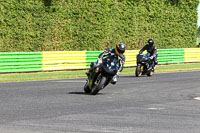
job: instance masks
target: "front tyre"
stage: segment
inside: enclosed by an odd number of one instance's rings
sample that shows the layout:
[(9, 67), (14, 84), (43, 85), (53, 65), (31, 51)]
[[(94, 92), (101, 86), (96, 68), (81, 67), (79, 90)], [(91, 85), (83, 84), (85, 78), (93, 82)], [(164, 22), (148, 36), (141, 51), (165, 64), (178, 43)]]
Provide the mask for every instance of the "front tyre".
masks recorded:
[(147, 74), (147, 76), (152, 76), (153, 73), (152, 68)]
[(84, 92), (86, 93), (90, 93), (91, 91), (89, 87), (89, 81), (88, 78), (84, 86)]
[(137, 64), (137, 65), (135, 73), (136, 77), (140, 77), (142, 74), (142, 65), (141, 64)]
[(102, 89), (103, 89), (106, 82), (106, 77), (105, 77), (100, 74), (98, 75), (100, 76), (98, 76), (96, 81), (95, 82), (93, 87), (90, 93), (91, 95), (95, 95)]

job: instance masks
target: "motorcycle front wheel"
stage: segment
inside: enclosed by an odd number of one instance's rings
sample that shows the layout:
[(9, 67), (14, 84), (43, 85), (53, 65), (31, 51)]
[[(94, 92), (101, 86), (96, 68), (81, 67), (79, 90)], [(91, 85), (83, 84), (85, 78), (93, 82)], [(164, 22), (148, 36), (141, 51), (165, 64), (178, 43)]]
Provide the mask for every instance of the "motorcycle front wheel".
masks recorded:
[(137, 64), (137, 65), (135, 73), (136, 77), (140, 77), (142, 74), (142, 65), (141, 64)]
[(147, 74), (147, 76), (152, 76), (153, 72), (152, 73), (152, 68)]
[(105, 77), (100, 74), (99, 74), (94, 84), (93, 88), (92, 88), (90, 93), (91, 95), (95, 95), (102, 89), (103, 89), (106, 82), (106, 77)]
[(90, 93), (91, 91), (89, 87), (89, 81), (88, 78), (84, 86), (84, 92), (86, 93)]

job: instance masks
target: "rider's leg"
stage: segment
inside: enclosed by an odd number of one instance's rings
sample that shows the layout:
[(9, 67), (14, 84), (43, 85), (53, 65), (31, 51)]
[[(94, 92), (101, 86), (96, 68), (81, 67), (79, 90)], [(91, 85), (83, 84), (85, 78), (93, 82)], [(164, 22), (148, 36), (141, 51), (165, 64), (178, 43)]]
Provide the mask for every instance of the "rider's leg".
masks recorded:
[(149, 62), (147, 68), (148, 71), (152, 69), (153, 65), (152, 67), (153, 63), (153, 59), (149, 60)]
[(153, 73), (154, 72), (156, 68), (154, 60), (153, 59), (152, 68)]
[(156, 66), (158, 64), (157, 55), (154, 57), (154, 62)]
[(154, 72), (156, 68), (156, 66), (158, 63), (157, 58), (157, 54), (155, 58), (154, 56), (153, 63), (154, 61), (153, 70)]

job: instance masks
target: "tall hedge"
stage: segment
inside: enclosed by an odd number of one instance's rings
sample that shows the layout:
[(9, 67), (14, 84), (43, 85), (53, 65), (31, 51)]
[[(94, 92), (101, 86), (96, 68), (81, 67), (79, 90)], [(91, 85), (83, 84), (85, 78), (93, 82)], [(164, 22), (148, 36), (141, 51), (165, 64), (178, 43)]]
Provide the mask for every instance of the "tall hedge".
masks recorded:
[(197, 22), (197, 12), (198, 0), (0, 0), (0, 51), (14, 52), (15, 51), (41, 51), (84, 50), (102, 50), (108, 47), (114, 47), (117, 42), (122, 42), (126, 43), (129, 49), (139, 49), (146, 43), (147, 38), (154, 38), (157, 48), (187, 48), (196, 46)]

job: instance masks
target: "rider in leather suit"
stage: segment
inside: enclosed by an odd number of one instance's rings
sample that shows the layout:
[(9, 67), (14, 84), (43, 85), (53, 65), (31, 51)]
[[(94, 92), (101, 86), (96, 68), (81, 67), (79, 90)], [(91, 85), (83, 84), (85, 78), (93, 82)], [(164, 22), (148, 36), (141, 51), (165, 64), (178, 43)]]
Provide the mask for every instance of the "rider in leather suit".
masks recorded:
[(147, 43), (140, 51), (139, 54), (142, 54), (146, 49), (149, 54), (150, 52), (150, 56), (149, 59), (153, 61), (155, 65), (151, 66), (153, 67), (153, 70), (154, 72), (156, 67), (154, 66), (158, 64), (157, 57), (157, 49), (155, 45), (154, 44), (154, 40), (153, 39), (149, 39), (148, 41), (148, 45)]
[(117, 74), (114, 76), (113, 77), (111, 83), (114, 84), (117, 82), (117, 78), (122, 70), (123, 70), (123, 68), (125, 60), (125, 56), (123, 54), (125, 51), (126, 46), (125, 44), (120, 42), (120, 44), (119, 42), (116, 46), (116, 48), (109, 48), (104, 51), (104, 52), (99, 55), (97, 62), (95, 62), (91, 63), (90, 68), (88, 72), (86, 72), (87, 76), (89, 76), (91, 71), (94, 69), (94, 66), (97, 66), (102, 63), (103, 57), (107, 56), (111, 58), (116, 58), (118, 59), (119, 67)]

